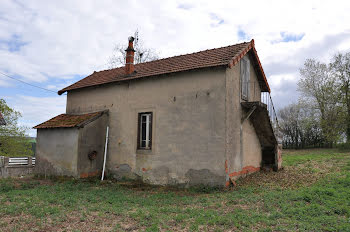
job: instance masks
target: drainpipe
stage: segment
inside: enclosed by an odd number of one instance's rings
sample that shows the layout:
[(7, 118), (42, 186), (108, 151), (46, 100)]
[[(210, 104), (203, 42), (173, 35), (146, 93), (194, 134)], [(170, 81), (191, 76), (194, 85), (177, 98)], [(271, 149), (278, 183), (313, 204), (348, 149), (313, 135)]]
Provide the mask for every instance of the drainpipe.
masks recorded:
[(106, 158), (108, 143), (108, 142), (109, 126), (107, 126), (106, 132), (106, 136), (105, 149), (104, 154), (103, 167), (101, 180), (102, 182), (104, 178), (105, 168), (106, 162)]

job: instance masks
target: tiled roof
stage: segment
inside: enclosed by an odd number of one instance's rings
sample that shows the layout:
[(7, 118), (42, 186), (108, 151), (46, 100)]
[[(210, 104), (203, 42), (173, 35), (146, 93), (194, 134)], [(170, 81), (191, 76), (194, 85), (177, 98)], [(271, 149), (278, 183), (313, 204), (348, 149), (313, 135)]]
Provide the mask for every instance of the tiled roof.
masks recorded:
[(91, 113), (85, 114), (76, 115), (68, 114), (62, 114), (57, 116), (53, 118), (34, 127), (34, 129), (56, 128), (64, 128), (81, 127), (93, 121), (99, 117), (104, 113), (107, 111), (102, 111), (100, 112)]
[(183, 55), (137, 64), (135, 64), (135, 72), (130, 75), (126, 75), (125, 71), (125, 67), (122, 67), (96, 72), (73, 84), (59, 91), (58, 94), (61, 94), (67, 91), (114, 82), (118, 82), (153, 76), (178, 72), (204, 68), (222, 66), (232, 67), (246, 54), (252, 49), (252, 53), (255, 58), (259, 74), (258, 77), (266, 84), (263, 91), (270, 91), (267, 81), (254, 46), (254, 40), (251, 41), (214, 49), (206, 50), (194, 53)]
[(6, 123), (0, 111), (0, 125), (6, 125)]

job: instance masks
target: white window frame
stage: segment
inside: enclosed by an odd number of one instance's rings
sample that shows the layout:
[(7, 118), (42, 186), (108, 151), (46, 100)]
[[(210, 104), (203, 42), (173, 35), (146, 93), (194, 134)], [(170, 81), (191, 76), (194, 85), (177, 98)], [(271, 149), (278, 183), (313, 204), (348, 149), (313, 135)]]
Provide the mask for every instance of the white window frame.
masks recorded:
[[(138, 149), (143, 149), (150, 150), (152, 146), (152, 139), (151, 141), (152, 135), (151, 136), (152, 130), (152, 112), (147, 112), (145, 113), (139, 113), (139, 120), (141, 120), (137, 123), (139, 123), (139, 140)], [(143, 123), (147, 124), (146, 125), (145, 127), (146, 133), (145, 131), (146, 137), (145, 139), (142, 138), (143, 130), (143, 126), (142, 128)], [(146, 119), (146, 121), (144, 123), (143, 118), (145, 117)], [(142, 145), (142, 142), (145, 142), (145, 146)]]

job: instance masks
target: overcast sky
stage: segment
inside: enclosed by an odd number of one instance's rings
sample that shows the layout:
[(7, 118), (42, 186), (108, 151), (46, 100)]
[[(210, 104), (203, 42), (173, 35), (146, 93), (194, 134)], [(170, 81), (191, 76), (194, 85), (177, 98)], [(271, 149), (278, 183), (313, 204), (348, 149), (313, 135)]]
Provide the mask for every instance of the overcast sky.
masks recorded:
[[(41, 87), (56, 91), (96, 71), (108, 68), (107, 62), (116, 43), (127, 43), (127, 38), (138, 28), (146, 46), (156, 49), (162, 57), (166, 57), (229, 45), (254, 39), (257, 51), (271, 87), (274, 103), (278, 109), (297, 100), (296, 84), (299, 78), (299, 70), (306, 58), (316, 58), (327, 63), (334, 53), (350, 51), (350, 1), (281, 1), (237, 1), (233, 0), (227, 1), (187, 1), (165, 0), (156, 1), (108, 0), (55, 1), (39, 0), (0, 0), (0, 72)], [(0, 97), (6, 100), (9, 105), (22, 113), (21, 124), (31, 127), (65, 111), (65, 96), (59, 96), (54, 93), (34, 88), (8, 78), (0, 74)], [(30, 130), (29, 134), (35, 137), (35, 130)]]

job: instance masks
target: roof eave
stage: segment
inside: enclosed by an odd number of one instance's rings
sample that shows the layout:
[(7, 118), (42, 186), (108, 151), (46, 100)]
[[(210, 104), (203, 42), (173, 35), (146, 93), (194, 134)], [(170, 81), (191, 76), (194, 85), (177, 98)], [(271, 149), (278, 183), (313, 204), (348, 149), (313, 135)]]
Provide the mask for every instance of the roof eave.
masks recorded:
[(79, 128), (83, 128), (86, 125), (94, 121), (102, 116), (102, 115), (107, 114), (108, 114), (109, 110), (105, 110), (100, 112), (99, 113), (99, 114), (89, 119), (84, 121), (79, 124), (78, 123), (75, 127)]
[[(76, 125), (72, 126), (53, 126), (41, 127), (46, 121), (32, 128), (35, 129), (47, 129), (64, 128), (75, 128), (79, 129), (82, 128), (88, 124), (94, 121), (106, 113), (108, 116), (109, 110), (105, 110), (103, 111), (98, 112), (99, 114), (80, 123)], [(48, 120), (49, 121), (52, 119)]]
[(191, 68), (193, 69), (180, 70), (175, 72), (163, 73), (151, 75), (148, 75), (136, 78), (128, 77), (121, 79), (119, 79), (112, 81), (104, 83), (100, 83), (92, 85), (79, 87), (70, 89), (70, 86), (67, 87), (59, 91), (58, 92), (59, 95), (61, 95), (66, 92), (76, 90), (93, 87), (104, 85), (108, 84), (121, 82), (138, 80), (151, 77), (164, 76), (164, 75), (175, 74), (183, 72), (188, 72), (205, 69), (208, 68), (212, 68), (227, 67), (227, 64), (223, 63), (222, 64), (212, 65), (214, 66), (203, 67)]
[(228, 67), (231, 68), (237, 64), (249, 51), (252, 51), (258, 65), (257, 69), (260, 71), (260, 74), (266, 86), (266, 88), (264, 92), (271, 92), (266, 76), (263, 69), (255, 47), (254, 39), (252, 39), (248, 45), (241, 53), (237, 55), (229, 62)]

